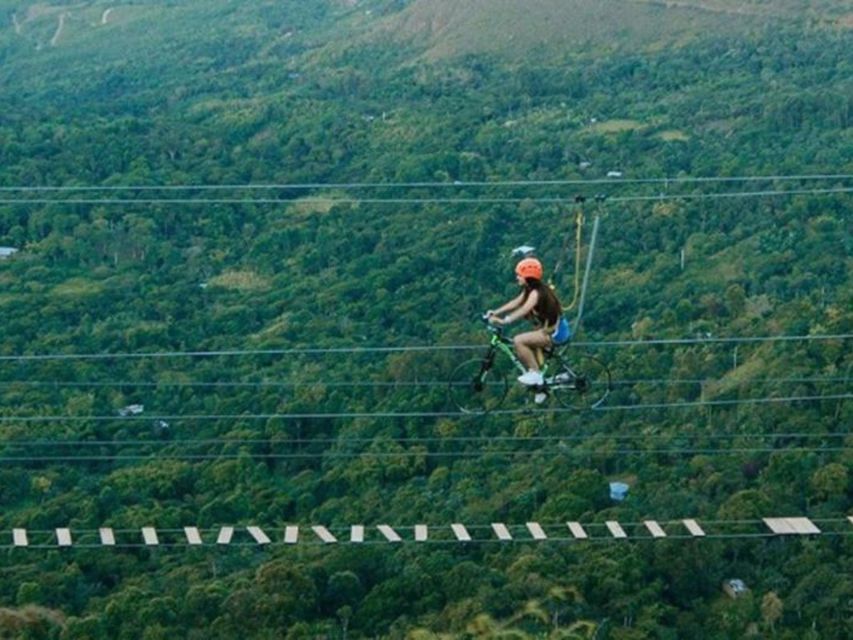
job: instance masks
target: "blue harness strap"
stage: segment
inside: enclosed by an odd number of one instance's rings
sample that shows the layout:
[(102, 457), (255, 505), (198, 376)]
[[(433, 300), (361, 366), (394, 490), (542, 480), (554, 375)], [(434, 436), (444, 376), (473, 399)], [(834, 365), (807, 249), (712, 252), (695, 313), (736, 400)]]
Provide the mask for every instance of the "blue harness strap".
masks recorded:
[(551, 335), (552, 341), (556, 346), (566, 342), (571, 338), (572, 334), (570, 326), (568, 322), (565, 318), (561, 317), (554, 331)]

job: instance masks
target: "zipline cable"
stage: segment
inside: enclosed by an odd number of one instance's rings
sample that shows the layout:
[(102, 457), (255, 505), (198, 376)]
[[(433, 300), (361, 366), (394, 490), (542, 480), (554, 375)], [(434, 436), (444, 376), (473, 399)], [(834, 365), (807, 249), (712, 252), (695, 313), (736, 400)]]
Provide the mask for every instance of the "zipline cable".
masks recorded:
[[(450, 384), (450, 380), (386, 381), (335, 381), (325, 380), (303, 381), (204, 381), (200, 382), (150, 381), (69, 382), (65, 381), (0, 380), (0, 388), (19, 387), (78, 388), (121, 388), (128, 387), (151, 388), (250, 388), (254, 389), (309, 388), (320, 386), (331, 388), (382, 388), (431, 387), (445, 388)], [(780, 377), (746, 378), (738, 380), (737, 387), (753, 384), (791, 384), (841, 382), (852, 382), (853, 377), (845, 376), (785, 378)], [(721, 382), (722, 378), (693, 378), (689, 379), (673, 378), (637, 378), (633, 379), (612, 379), (611, 386), (631, 386), (645, 384), (666, 386), (686, 384), (705, 384)]]
[[(224, 420), (236, 421), (253, 420), (350, 419), (373, 418), (434, 418), (453, 417), (482, 418), (482, 414), (474, 414), (457, 411), (412, 411), (408, 412), (350, 412), (239, 414), (201, 414), (140, 416), (113, 416), (97, 415), (93, 416), (29, 415), (0, 415), (0, 423), (64, 422), (69, 423), (79, 422), (132, 421), (201, 421)], [(720, 406), (754, 405), (796, 402), (842, 400), (853, 398), (853, 393), (840, 394), (750, 398), (671, 403), (652, 403), (648, 404), (601, 406), (587, 410), (595, 412), (630, 411), (657, 409), (673, 409)], [(541, 415), (586, 412), (575, 408), (550, 408), (533, 410), (524, 408), (490, 411), (487, 416), (520, 415)]]
[(356, 452), (336, 451), (292, 453), (260, 453), (242, 452), (207, 454), (193, 454), (175, 453), (60, 456), (37, 456), (33, 455), (17, 456), (0, 455), (0, 464), (20, 462), (89, 462), (157, 460), (211, 461), (240, 459), (285, 460), (379, 458), (476, 458), (490, 456), (533, 456), (602, 457), (640, 455), (732, 455), (778, 453), (791, 454), (814, 453), (839, 453), (853, 451), (853, 446), (827, 447), (743, 447), (721, 448), (689, 448), (683, 447), (661, 448), (607, 448), (603, 450), (587, 449), (568, 449), (557, 446), (552, 450), (537, 449), (527, 450), (494, 450), (486, 449), (471, 451), (437, 451), (404, 449), (397, 451), (360, 451)]
[[(185, 351), (94, 353), (73, 354), (63, 353), (8, 355), (0, 355), (0, 362), (18, 361), (74, 360), (132, 359), (151, 358), (292, 355), (357, 354), (483, 350), (487, 348), (487, 344), (458, 345), (447, 345), (374, 346), (370, 347), (336, 347), (322, 348), (316, 347), (273, 349), (242, 349)], [(788, 336), (770, 336), (682, 338), (640, 340), (612, 340), (575, 342), (570, 344), (569, 349), (603, 347), (679, 345), (742, 344), (748, 343), (803, 342), (846, 340), (853, 338), (853, 333)]]
[(608, 441), (705, 439), (712, 440), (763, 439), (773, 440), (784, 439), (841, 439), (853, 437), (853, 431), (821, 433), (787, 432), (723, 433), (719, 432), (701, 433), (644, 433), (614, 434), (589, 432), (560, 435), (519, 436), (513, 435), (491, 436), (406, 436), (387, 439), (380, 437), (356, 437), (342, 436), (335, 438), (315, 438), (299, 437), (282, 439), (220, 438), (160, 440), (24, 440), (7, 439), (0, 447), (23, 447), (80, 448), (114, 446), (143, 446), (160, 447), (249, 445), (254, 446), (331, 445), (366, 444), (425, 444), (486, 443), (500, 442), (517, 443), (557, 443), (569, 441), (590, 442), (597, 445)]
[(240, 184), (126, 185), (67, 185), (61, 186), (39, 185), (12, 185), (0, 186), (0, 192), (20, 191), (25, 192), (113, 191), (148, 191), (161, 190), (166, 191), (189, 190), (209, 191), (222, 190), (296, 190), (325, 188), (342, 189), (376, 188), (440, 188), (546, 186), (601, 184), (642, 184), (727, 183), (775, 181), (852, 180), (853, 174), (793, 174), (793, 175), (701, 176), (688, 176), (645, 178), (600, 178), (578, 179), (526, 180), (404, 182), (296, 183)]
[[(207, 205), (270, 204), (285, 205), (297, 203), (338, 204), (388, 204), (392, 205), (411, 204), (466, 204), (518, 204), (524, 202), (567, 205), (574, 202), (574, 197), (534, 197), (478, 198), (465, 197), (455, 198), (342, 198), (309, 196), (304, 198), (155, 198), (78, 198), (66, 199), (44, 198), (0, 198), (0, 205), (30, 204), (99, 205), (130, 205), (134, 204), (191, 205)], [(738, 192), (723, 192), (699, 194), (664, 194), (641, 196), (608, 196), (606, 203), (621, 203), (678, 200), (697, 200), (804, 195), (825, 195), (849, 193), (853, 192), (853, 187), (840, 187), (836, 188), (750, 191)]]

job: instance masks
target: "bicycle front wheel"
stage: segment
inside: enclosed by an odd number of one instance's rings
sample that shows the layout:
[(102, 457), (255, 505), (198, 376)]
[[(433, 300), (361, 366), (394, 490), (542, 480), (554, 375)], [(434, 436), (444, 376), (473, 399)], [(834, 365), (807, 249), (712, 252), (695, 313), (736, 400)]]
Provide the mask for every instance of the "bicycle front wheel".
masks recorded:
[(479, 358), (464, 362), (457, 367), (451, 375), (449, 383), (449, 395), (452, 402), (460, 410), (465, 413), (484, 414), (497, 408), (503, 401), (508, 391), (507, 374), (493, 362), (489, 364), (487, 359)]
[(612, 389), (612, 383), (610, 371), (606, 364), (591, 355), (573, 355), (571, 364), (561, 359), (554, 371), (554, 376), (548, 376), (546, 380), (549, 392), (565, 407), (579, 409), (592, 409), (601, 406), (609, 395)]

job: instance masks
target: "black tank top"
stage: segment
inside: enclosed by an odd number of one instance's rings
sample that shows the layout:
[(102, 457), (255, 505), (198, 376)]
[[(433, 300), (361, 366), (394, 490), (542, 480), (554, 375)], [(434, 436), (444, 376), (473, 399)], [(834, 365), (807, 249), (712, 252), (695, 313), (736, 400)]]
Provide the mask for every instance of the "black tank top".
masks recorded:
[(538, 300), (531, 313), (534, 319), (538, 321), (541, 325), (551, 328), (556, 326), (562, 314), (561, 304), (551, 289), (546, 285), (540, 281), (532, 283), (528, 283), (524, 290), (525, 294), (522, 304), (526, 301), (531, 291), (536, 290), (538, 293)]

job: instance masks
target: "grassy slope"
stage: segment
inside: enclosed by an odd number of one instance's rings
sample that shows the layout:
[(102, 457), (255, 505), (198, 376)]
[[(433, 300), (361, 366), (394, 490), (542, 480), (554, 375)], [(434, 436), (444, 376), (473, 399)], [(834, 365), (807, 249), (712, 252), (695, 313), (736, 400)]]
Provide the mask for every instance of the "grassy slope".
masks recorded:
[[(225, 0), (197, 1), (136, 4), (84, 3), (68, 10), (61, 37), (51, 46), (58, 22), (59, 8), (42, 9), (31, 19), (20, 18), (20, 34), (15, 33), (11, 15), (28, 15), (11, 3), (1, 7), (0, 55), (6, 62), (0, 71), (4, 89), (19, 100), (30, 100), (36, 104), (55, 103), (62, 113), (79, 106), (102, 110), (140, 108), (169, 95), (169, 90), (184, 90), (187, 85), (216, 94), (217, 76), (250, 69), (247, 78), (257, 80), (258, 72), (251, 73), (251, 67), (271, 59), (279, 64), (308, 48), (322, 45), (322, 35), (335, 19), (353, 13), (346, 3), (330, 2), (310, 3), (290, 2), (237, 3)], [(101, 20), (106, 7), (112, 7), (106, 25)]]
[[(101, 2), (32, 5), (6, 1), (0, 3), (0, 58), (6, 62), (0, 72), (1, 85), (23, 97), (40, 96), (42, 87), (85, 96), (86, 87), (101, 88), (111, 75), (130, 75), (132, 82), (123, 91), (151, 87), (147, 81), (172, 75), (177, 64), (183, 68), (178, 77), (198, 79), (275, 62), (292, 64), (308, 51), (334, 50), (342, 45), (334, 35), (334, 26), (348, 30), (348, 44), (360, 39), (352, 34), (364, 33), (362, 42), (383, 42), (391, 38), (407, 45), (415, 42), (428, 59), (451, 58), (473, 53), (495, 53), (520, 62), (529, 56), (559, 57), (571, 52), (599, 56), (616, 51), (630, 53), (683, 45), (709, 32), (719, 35), (744, 33), (775, 21), (802, 22), (810, 19), (827, 27), (843, 19), (842, 2), (804, 3), (799, 0), (781, 0), (758, 4), (716, 0), (701, 2), (693, 0), (669, 3), (616, 0), (541, 0), (523, 4), (510, 0), (474, 0), (462, 3), (445, 0), (418, 0), (404, 6), (381, 0), (356, 4), (331, 0), (314, 3), (236, 3), (224, 0), (181, 2), (156, 2), (143, 5)], [(62, 14), (66, 15), (61, 35), (52, 43)], [(219, 58), (227, 51), (231, 68), (223, 68)], [(107, 8), (111, 9), (105, 25), (102, 19)], [(18, 34), (13, 26), (13, 16), (18, 20)]]
[(449, 0), (418, 0), (388, 20), (383, 37), (393, 33), (402, 39), (414, 38), (425, 44), (428, 58), (450, 58), (471, 53), (491, 52), (513, 60), (531, 53), (548, 57), (570, 52), (598, 55), (616, 51), (625, 53), (655, 50), (684, 44), (710, 32), (720, 35), (744, 34), (765, 24), (779, 21), (800, 23), (809, 18), (829, 28), (843, 22), (843, 3), (829, 2), (818, 4), (796, 0), (754, 3), (727, 0), (664, 2), (640, 0), (540, 0), (524, 3), (507, 0), (476, 0), (460, 3)]

